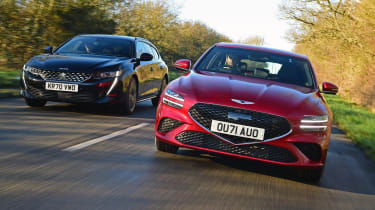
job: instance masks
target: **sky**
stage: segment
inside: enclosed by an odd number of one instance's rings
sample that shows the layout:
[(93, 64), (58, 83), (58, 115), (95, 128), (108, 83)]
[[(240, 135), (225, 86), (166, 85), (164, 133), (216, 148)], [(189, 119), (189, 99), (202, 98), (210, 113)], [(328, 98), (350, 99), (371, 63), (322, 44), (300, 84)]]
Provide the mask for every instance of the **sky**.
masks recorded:
[(234, 41), (239, 41), (251, 36), (262, 36), (265, 40), (265, 46), (285, 50), (292, 50), (294, 44), (288, 42), (285, 38), (286, 34), (290, 27), (285, 20), (279, 20), (278, 5), (283, 0), (174, 0), (180, 8), (179, 7), (180, 17), (184, 20), (197, 20), (204, 23), (216, 31), (227, 36)]

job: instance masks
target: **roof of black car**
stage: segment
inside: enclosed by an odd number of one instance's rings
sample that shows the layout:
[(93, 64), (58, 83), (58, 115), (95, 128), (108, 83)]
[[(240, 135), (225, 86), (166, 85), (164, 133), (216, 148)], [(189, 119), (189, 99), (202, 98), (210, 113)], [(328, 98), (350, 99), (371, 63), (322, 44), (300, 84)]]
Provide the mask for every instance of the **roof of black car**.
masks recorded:
[(245, 44), (231, 43), (219, 43), (215, 45), (217, 46), (226, 47), (236, 48), (249, 49), (259, 51), (267, 52), (284, 55), (295, 57), (308, 60), (308, 57), (305, 55), (295, 53), (287, 51), (271, 48), (257, 46)]
[(95, 37), (112, 38), (117, 38), (129, 40), (131, 41), (140, 40), (147, 42), (155, 47), (150, 41), (144, 38), (140, 37), (135, 37), (119, 35), (115, 35), (101, 34), (81, 34), (77, 36), (86, 36)]
[(118, 38), (130, 40), (134, 41), (137, 38), (135, 37), (125, 36), (119, 35), (115, 35), (99, 34), (81, 34), (77, 36), (85, 36), (96, 37), (111, 38)]

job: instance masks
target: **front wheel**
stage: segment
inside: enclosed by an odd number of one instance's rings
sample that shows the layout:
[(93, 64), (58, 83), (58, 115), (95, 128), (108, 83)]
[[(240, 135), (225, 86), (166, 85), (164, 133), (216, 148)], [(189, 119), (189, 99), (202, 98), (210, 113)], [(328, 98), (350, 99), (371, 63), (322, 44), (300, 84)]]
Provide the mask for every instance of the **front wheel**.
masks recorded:
[(43, 107), (46, 103), (48, 101), (44, 100), (36, 99), (24, 98), (25, 100), (25, 102), (28, 106), (33, 107)]
[(159, 92), (157, 96), (158, 97), (156, 97), (152, 99), (152, 103), (154, 107), (157, 107), (160, 99), (160, 97), (163, 91), (167, 84), (167, 81), (165, 77), (162, 81)]
[(134, 78), (132, 78), (129, 83), (126, 93), (123, 93), (120, 99), (120, 103), (118, 104), (119, 108), (119, 112), (122, 114), (131, 114), (134, 112), (136, 104), (137, 96), (137, 87), (136, 82)]

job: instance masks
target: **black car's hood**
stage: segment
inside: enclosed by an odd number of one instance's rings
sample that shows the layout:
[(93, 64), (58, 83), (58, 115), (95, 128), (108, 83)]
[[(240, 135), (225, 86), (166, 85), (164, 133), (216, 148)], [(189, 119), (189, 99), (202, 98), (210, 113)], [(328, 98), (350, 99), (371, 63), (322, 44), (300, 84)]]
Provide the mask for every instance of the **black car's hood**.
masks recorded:
[(79, 55), (59, 55), (55, 54), (53, 55), (39, 55), (34, 57), (29, 61), (27, 65), (37, 68), (45, 70), (51, 70), (55, 71), (62, 70), (80, 72), (88, 72), (107, 71), (115, 70), (119, 69), (119, 65), (124, 62), (129, 61), (129, 58), (120, 58), (101, 56)]

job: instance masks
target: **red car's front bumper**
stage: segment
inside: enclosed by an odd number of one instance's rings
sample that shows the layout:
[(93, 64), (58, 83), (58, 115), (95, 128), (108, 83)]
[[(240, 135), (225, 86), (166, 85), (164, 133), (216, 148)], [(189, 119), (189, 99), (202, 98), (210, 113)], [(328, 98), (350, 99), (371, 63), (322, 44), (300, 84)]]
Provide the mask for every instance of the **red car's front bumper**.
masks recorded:
[[(156, 116), (155, 131), (156, 138), (161, 141), (177, 146), (190, 148), (208, 152), (248, 159), (260, 161), (268, 163), (294, 167), (313, 168), (311, 169), (323, 167), (325, 161), (328, 148), (331, 129), (329, 125), (325, 132), (304, 132), (300, 131), (298, 125), (292, 125), (292, 132), (281, 138), (263, 142), (259, 142), (243, 145), (238, 145), (225, 141), (200, 125), (189, 115), (189, 110), (194, 104), (185, 103), (183, 109), (177, 109), (167, 105), (162, 102), (159, 105)], [(166, 119), (170, 119), (169, 124), (175, 122), (167, 132), (163, 131), (159, 124)], [(311, 149), (318, 153), (314, 158), (309, 154)]]

